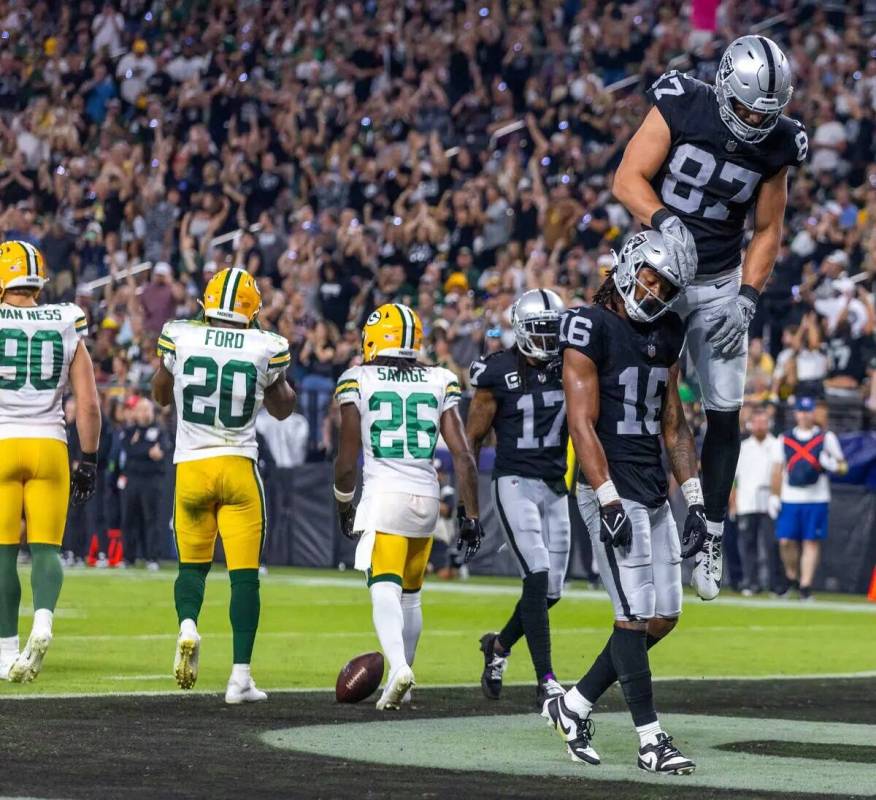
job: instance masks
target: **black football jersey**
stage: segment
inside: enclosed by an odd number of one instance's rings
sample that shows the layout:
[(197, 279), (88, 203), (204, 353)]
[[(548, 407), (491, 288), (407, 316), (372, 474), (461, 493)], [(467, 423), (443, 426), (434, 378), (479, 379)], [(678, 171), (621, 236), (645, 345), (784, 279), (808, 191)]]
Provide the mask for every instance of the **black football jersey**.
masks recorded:
[(786, 166), (798, 166), (804, 161), (808, 150), (807, 133), (800, 122), (782, 115), (772, 132), (760, 143), (744, 143), (736, 139), (720, 117), (718, 100), (714, 87), (682, 73), (671, 71), (660, 77), (646, 92), (648, 98), (659, 110), (671, 131), (671, 147), (667, 158), (651, 181), (653, 188), (664, 204), (684, 222), (695, 239), (698, 255), (698, 275), (711, 275), (735, 268), (740, 264), (744, 224), (748, 210), (754, 205), (762, 181), (771, 178)]
[(534, 367), (526, 362), (515, 346), (488, 356), (472, 363), (470, 370), (471, 384), (479, 389), (489, 389), (496, 399), (497, 407), (493, 422), (497, 440), (494, 476), (511, 475), (539, 478), (551, 483), (562, 482), (566, 473), (568, 436), (564, 393), (559, 369), (547, 369)]
[(651, 508), (661, 506), (667, 495), (667, 477), (661, 461), (660, 431), (670, 368), (678, 361), (684, 339), (683, 323), (675, 313), (667, 312), (651, 324), (636, 323), (602, 306), (594, 305), (571, 310), (564, 316), (561, 337), (561, 350), (572, 348), (588, 356), (596, 366), (599, 378), (600, 408), (596, 431), (605, 453), (611, 478), (621, 497), (639, 502)]

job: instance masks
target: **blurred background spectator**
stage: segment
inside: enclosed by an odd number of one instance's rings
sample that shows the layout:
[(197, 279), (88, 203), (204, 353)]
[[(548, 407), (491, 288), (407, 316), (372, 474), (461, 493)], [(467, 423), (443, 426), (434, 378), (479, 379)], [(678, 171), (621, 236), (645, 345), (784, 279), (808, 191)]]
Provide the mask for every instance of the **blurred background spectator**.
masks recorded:
[[(16, 3), (0, 0), (0, 234), (28, 240), (43, 248), (53, 276), (46, 299), (72, 300), (84, 306), (105, 410), (117, 437), (125, 437), (113, 404), (144, 393), (155, 368), (154, 338), (167, 318), (196, 316), (203, 285), (218, 269), (237, 264), (256, 275), (265, 301), (260, 323), (288, 339), (294, 360), (289, 377), (300, 391), (309, 460), (332, 457), (337, 424), (329, 402), (333, 381), (357, 356), (360, 325), (378, 303), (398, 300), (420, 311), (431, 355), (464, 379), (474, 356), (512, 343), (508, 308), (527, 287), (557, 287), (569, 306), (588, 301), (612, 265), (611, 253), (635, 227), (611, 194), (612, 175), (634, 128), (647, 110), (643, 89), (668, 68), (682, 69), (712, 83), (725, 44), (756, 26), (783, 46), (794, 66), (795, 93), (787, 113), (805, 122), (810, 136), (810, 160), (792, 179), (783, 246), (752, 326), (747, 402), (775, 406), (775, 424), (783, 427), (788, 401), (801, 394), (824, 399), (834, 430), (865, 429), (876, 406), (873, 290), (876, 277), (876, 18), (870, 4), (720, 3), (715, 31), (693, 30), (689, 3), (471, 0), (348, 3), (343, 0), (253, 3), (189, 3), (183, 12), (148, 2)], [(683, 385), (689, 419), (699, 426), (696, 384)]]

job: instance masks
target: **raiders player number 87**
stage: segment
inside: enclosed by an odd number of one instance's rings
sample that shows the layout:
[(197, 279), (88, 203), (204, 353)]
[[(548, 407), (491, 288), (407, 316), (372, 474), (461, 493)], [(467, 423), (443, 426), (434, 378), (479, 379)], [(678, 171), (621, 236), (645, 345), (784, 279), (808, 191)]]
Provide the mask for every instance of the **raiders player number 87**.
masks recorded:
[[(698, 375), (708, 426), (702, 449), (702, 473), (709, 532), (691, 578), (700, 598), (711, 601), (719, 593), (722, 567), (721, 546), (723, 527), (740, 448), (739, 414), (743, 399), (747, 354), (747, 331), (760, 294), (769, 277), (781, 242), (789, 169), (803, 163), (809, 146), (803, 125), (783, 114), (793, 93), (790, 63), (776, 43), (760, 35), (747, 35), (732, 42), (721, 59), (714, 87), (675, 71), (664, 74), (646, 93), (653, 105), (627, 147), (613, 183), (613, 193), (638, 221), (662, 232), (670, 262), (681, 277), (683, 290), (673, 309), (685, 323), (686, 347)], [(742, 257), (745, 222), (750, 210), (754, 227)]]
[(683, 330), (680, 318), (667, 310), (680, 288), (682, 279), (669, 260), (667, 248), (660, 233), (651, 231), (633, 236), (622, 249), (614, 271), (598, 291), (593, 305), (569, 313), (564, 321), (561, 339), (564, 387), (570, 432), (582, 474), (577, 498), (615, 613), (614, 630), (591, 668), (570, 692), (546, 702), (542, 713), (565, 739), (572, 759), (596, 765), (600, 760), (590, 743), (593, 731), (589, 716), (594, 704), (616, 679), (620, 684), (640, 740), (638, 765), (647, 771), (680, 774), (694, 771), (694, 763), (681, 755), (661, 728), (655, 711), (647, 649), (673, 630), (682, 606), (681, 563), (683, 553), (667, 498), (667, 480), (661, 461), (661, 434), (674, 476), (681, 486), (689, 507), (683, 538), (686, 552), (697, 548), (707, 533), (694, 439), (686, 423), (677, 387)]

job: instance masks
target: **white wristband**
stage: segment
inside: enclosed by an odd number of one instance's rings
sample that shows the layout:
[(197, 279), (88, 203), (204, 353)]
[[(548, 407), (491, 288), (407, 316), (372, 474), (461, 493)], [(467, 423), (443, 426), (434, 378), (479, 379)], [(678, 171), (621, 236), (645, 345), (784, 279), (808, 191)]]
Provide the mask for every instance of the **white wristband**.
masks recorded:
[(333, 486), (334, 495), (336, 500), (341, 503), (350, 503), (354, 500), (355, 490), (348, 492), (344, 492), (338, 489), (337, 486)]
[(596, 493), (600, 506), (604, 506), (613, 503), (621, 501), (614, 484), (610, 479), (596, 489)]
[(680, 487), (688, 506), (697, 505), (704, 505), (704, 500), (701, 485), (699, 478), (691, 478), (686, 481)]

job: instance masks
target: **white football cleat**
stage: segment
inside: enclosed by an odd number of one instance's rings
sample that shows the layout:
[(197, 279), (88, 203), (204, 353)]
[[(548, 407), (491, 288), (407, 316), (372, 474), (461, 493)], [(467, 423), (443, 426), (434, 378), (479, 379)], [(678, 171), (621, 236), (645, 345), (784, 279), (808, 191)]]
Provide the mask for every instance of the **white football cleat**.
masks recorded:
[(707, 601), (715, 599), (720, 591), (723, 567), (722, 548), (722, 537), (707, 533), (702, 551), (695, 555), (695, 565), (691, 577), (691, 584), (700, 598)]
[(178, 638), (173, 668), (175, 680), (179, 688), (187, 690), (193, 688), (197, 680), (199, 663), (200, 636), (195, 632), (181, 633)]
[(245, 685), (234, 678), (230, 678), (227, 685), (225, 696), (225, 702), (228, 704), (239, 704), (266, 701), (268, 696), (267, 693), (257, 688), (251, 677)]
[(401, 703), (403, 705), (408, 705), (412, 704), (412, 691), (410, 687), (402, 698)]
[(395, 709), (399, 708), (405, 695), (415, 684), (414, 675), (410, 667), (406, 665), (397, 670), (390, 678), (381, 695), (376, 704), (377, 710)]
[(659, 732), (654, 742), (640, 747), (638, 757), (638, 768), (648, 772), (677, 775), (686, 775), (691, 774), (695, 771), (696, 765), (692, 760), (684, 756), (673, 744), (673, 739), (664, 732)]
[(44, 657), (52, 641), (52, 633), (48, 630), (32, 632), (22, 652), (9, 668), (8, 673), (8, 680), (17, 683), (27, 683), (33, 681), (40, 673)]
[(594, 734), (594, 724), (589, 714), (584, 718), (566, 706), (563, 695), (556, 695), (545, 700), (541, 716), (546, 719), (548, 723), (566, 743), (568, 754), (572, 760), (591, 765), (599, 765), (601, 761), (599, 755), (591, 745)]
[(11, 667), (12, 667), (19, 657), (19, 653), (17, 649), (16, 650), (0, 651), (0, 680), (8, 680)]

